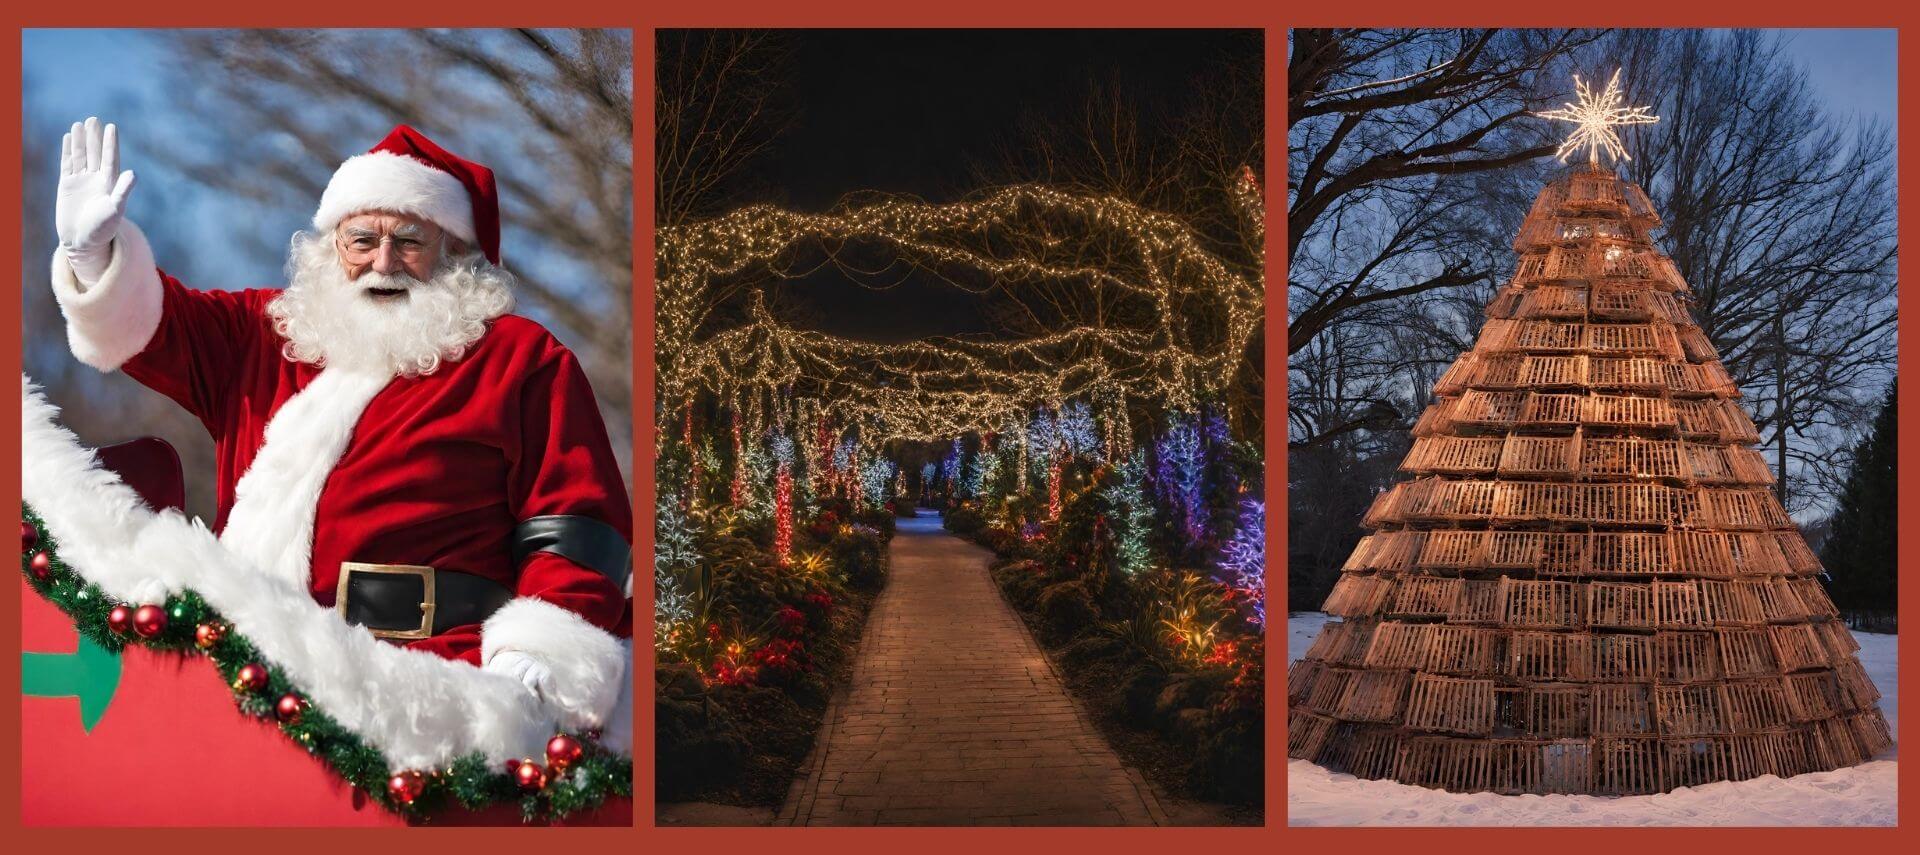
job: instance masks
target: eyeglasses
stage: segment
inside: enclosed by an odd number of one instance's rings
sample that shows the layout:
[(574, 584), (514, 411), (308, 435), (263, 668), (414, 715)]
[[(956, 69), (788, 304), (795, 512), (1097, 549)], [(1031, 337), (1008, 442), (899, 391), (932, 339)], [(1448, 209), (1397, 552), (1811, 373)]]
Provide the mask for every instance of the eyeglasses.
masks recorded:
[(359, 264), (371, 261), (378, 253), (381, 246), (390, 243), (395, 253), (404, 260), (413, 261), (425, 256), (441, 237), (438, 233), (419, 233), (382, 236), (368, 232), (335, 233), (336, 245), (343, 258), (350, 263)]

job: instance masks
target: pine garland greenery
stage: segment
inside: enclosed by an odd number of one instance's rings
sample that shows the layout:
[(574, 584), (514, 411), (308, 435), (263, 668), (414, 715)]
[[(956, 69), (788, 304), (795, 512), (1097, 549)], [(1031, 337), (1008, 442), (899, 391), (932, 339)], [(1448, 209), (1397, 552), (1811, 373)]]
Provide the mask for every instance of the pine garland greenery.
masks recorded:
[[(163, 606), (168, 618), (164, 629), (151, 638), (113, 632), (108, 625), (108, 614), (119, 604), (60, 560), (56, 543), (32, 508), (23, 508), (24, 522), (37, 532), (37, 540), (22, 552), (22, 569), (30, 586), (72, 618), (79, 635), (116, 655), (130, 644), (179, 655), (205, 655), (234, 693), (235, 704), (245, 716), (276, 721), (283, 734), (383, 808), (416, 821), (426, 821), (455, 804), (474, 811), (503, 802), (518, 801), (524, 822), (555, 820), (596, 808), (612, 797), (632, 797), (632, 758), (601, 747), (592, 734), (571, 734), (583, 748), (580, 758), (536, 792), (523, 791), (502, 766), (494, 766), (478, 752), (458, 759), (444, 770), (423, 773), (424, 787), (412, 803), (401, 803), (388, 792), (387, 781), (397, 772), (378, 750), (309, 703), (294, 721), (279, 721), (274, 707), (283, 695), (306, 696), (196, 593), (186, 590), (170, 597)], [(252, 662), (268, 666), (268, 686), (254, 692), (235, 686), (241, 668)], [(196, 642), (196, 628), (203, 623), (228, 627), (218, 640), (203, 650)], [(31, 567), (36, 553), (45, 555), (48, 567), (37, 575)]]

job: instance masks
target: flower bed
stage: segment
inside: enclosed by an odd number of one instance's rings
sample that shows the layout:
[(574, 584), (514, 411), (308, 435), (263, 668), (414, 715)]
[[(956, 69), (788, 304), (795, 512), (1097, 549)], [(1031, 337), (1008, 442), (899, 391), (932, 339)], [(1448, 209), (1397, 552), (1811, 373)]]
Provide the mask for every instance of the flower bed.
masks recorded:
[(792, 531), (789, 558), (778, 557), (773, 521), (748, 522), (723, 509), (687, 520), (680, 570), (672, 580), (682, 587), (664, 600), (656, 632), (656, 799), (662, 801), (702, 801), (745, 806), (777, 806), (812, 745), (834, 686), (845, 681), (868, 610), (886, 578), (886, 546), (893, 533), (893, 515), (888, 509), (853, 515), (843, 502), (826, 502), (818, 513)]

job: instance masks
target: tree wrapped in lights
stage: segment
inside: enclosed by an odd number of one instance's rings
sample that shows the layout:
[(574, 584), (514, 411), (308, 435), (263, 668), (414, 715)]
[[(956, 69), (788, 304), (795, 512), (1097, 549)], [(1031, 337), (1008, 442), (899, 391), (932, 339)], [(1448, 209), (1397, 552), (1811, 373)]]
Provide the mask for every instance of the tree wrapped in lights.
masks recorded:
[(1062, 484), (1063, 454), (1057, 450), (1048, 456), (1048, 477), (1047, 475), (1049, 521), (1058, 521), (1061, 515), (1062, 507)]
[(695, 541), (696, 535), (678, 500), (670, 490), (659, 490), (656, 495), (655, 596), (655, 645), (658, 650), (675, 651), (693, 630), (691, 600), (686, 586), (689, 577), (702, 560)]
[(747, 503), (747, 486), (748, 470), (745, 445), (743, 440), (741, 415), (736, 407), (731, 413), (730, 425), (734, 457), (733, 474), (729, 489), (730, 503), (736, 509), (743, 508)]
[(1088, 455), (1097, 459), (1101, 450), (1101, 443), (1098, 430), (1091, 406), (1084, 402), (1069, 402), (1060, 409), (1054, 425), (1055, 434), (1059, 442), (1063, 444), (1072, 455)]
[(878, 508), (893, 497), (891, 487), (896, 478), (898, 467), (894, 462), (884, 457), (876, 455), (866, 463), (862, 471), (862, 488), (867, 504)]
[(792, 472), (796, 451), (793, 440), (785, 434), (777, 434), (772, 441), (776, 466), (774, 490), (775, 554), (783, 565), (791, 559), (794, 509), (794, 481)]
[(1001, 455), (994, 445), (983, 439), (979, 450), (976, 455), (974, 465), (970, 468), (969, 494), (985, 501), (992, 501), (995, 497), (992, 492), (997, 483), (1001, 465)]
[(1190, 543), (1197, 543), (1205, 537), (1207, 526), (1204, 477), (1207, 462), (1197, 415), (1176, 412), (1169, 415), (1168, 424), (1156, 447), (1156, 486), (1185, 540)]
[(1250, 623), (1265, 628), (1265, 544), (1266, 540), (1264, 502), (1254, 497), (1247, 497), (1242, 500), (1235, 533), (1223, 548), (1220, 566), (1223, 578), (1249, 606), (1251, 612)]
[(793, 489), (794, 483), (790, 465), (782, 463), (777, 471), (775, 489), (775, 522), (774, 553), (783, 565), (791, 560), (794, 515)]
[(750, 522), (762, 522), (770, 519), (773, 513), (774, 497), (773, 484), (775, 468), (775, 461), (772, 455), (762, 449), (760, 442), (748, 442), (740, 446), (739, 481), (742, 487), (743, 498), (738, 509), (742, 518)]
[(1151, 569), (1152, 561), (1149, 539), (1153, 518), (1153, 508), (1145, 492), (1146, 468), (1144, 451), (1136, 450), (1118, 465), (1113, 479), (1107, 487), (1107, 503), (1114, 511), (1113, 518), (1116, 540), (1116, 560), (1122, 572), (1131, 578), (1138, 578)]
[(961, 439), (954, 438), (950, 451), (941, 459), (939, 477), (945, 490), (964, 498), (964, 487), (961, 469), (964, 455)]
[(1042, 453), (1031, 455), (1031, 465), (1033, 469), (1033, 480), (1045, 483), (1049, 480), (1048, 475), (1052, 461), (1053, 454), (1059, 443), (1058, 423), (1051, 409), (1043, 407), (1036, 410), (1025, 432), (1027, 443)]
[(1622, 155), (1608, 125), (1638, 121), (1619, 109), (1614, 85), (1598, 98), (1582, 85), (1581, 130), (1569, 143), (1591, 146), (1590, 162), (1566, 170), (1543, 188), (1515, 238), (1518, 268), (1487, 308), (1477, 340), (1438, 380), (1401, 469), (1411, 477), (1378, 495), (1364, 518), (1367, 528), (1324, 606), (1333, 617), (1289, 676), (1289, 754), (1357, 775), (1459, 791), (1633, 795), (1727, 780), (1828, 770), (1863, 762), (1892, 744), (1874, 686), (1852, 651), (1858, 648), (1819, 582), (1820, 564), (1770, 488), (1775, 476), (1753, 446), (1758, 433), (1711, 341), (1691, 316), (1689, 286), (1650, 237), (1660, 220), (1642, 189), (1597, 162), (1599, 150)]

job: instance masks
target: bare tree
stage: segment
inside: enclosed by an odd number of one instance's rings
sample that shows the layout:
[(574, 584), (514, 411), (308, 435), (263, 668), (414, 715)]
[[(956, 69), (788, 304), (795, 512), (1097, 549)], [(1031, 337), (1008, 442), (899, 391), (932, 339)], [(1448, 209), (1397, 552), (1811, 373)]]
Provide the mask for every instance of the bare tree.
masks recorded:
[(1524, 122), (1531, 99), (1540, 95), (1538, 73), (1597, 36), (1583, 31), (1428, 30), (1331, 30), (1293, 29), (1288, 79), (1289, 210), (1288, 215), (1289, 305), (1288, 353), (1298, 352), (1325, 329), (1364, 306), (1482, 281), (1494, 272), (1476, 240), (1459, 228), (1475, 202), (1452, 177), (1523, 164), (1550, 153), (1555, 147), (1536, 123)]
[(1749, 30), (1723, 34), (1685, 30), (1623, 32), (1612, 51), (1632, 61), (1639, 103), (1657, 103), (1663, 121), (1644, 132), (1627, 175), (1647, 188), (1667, 223), (1663, 243), (1694, 291), (1696, 315), (1745, 393), (1778, 477), (1776, 492), (1796, 512), (1826, 507), (1846, 470), (1846, 458), (1859, 426), (1868, 423), (1894, 372), (1896, 253), (1893, 144), (1887, 127), (1839, 120), (1823, 111), (1800, 70), (1784, 57), (1779, 39)]
[(747, 169), (790, 123), (792, 113), (782, 100), (784, 70), (789, 54), (788, 45), (777, 31), (727, 30), (660, 30), (657, 38), (655, 175), (657, 224), (665, 228), (721, 213), (742, 201)]

